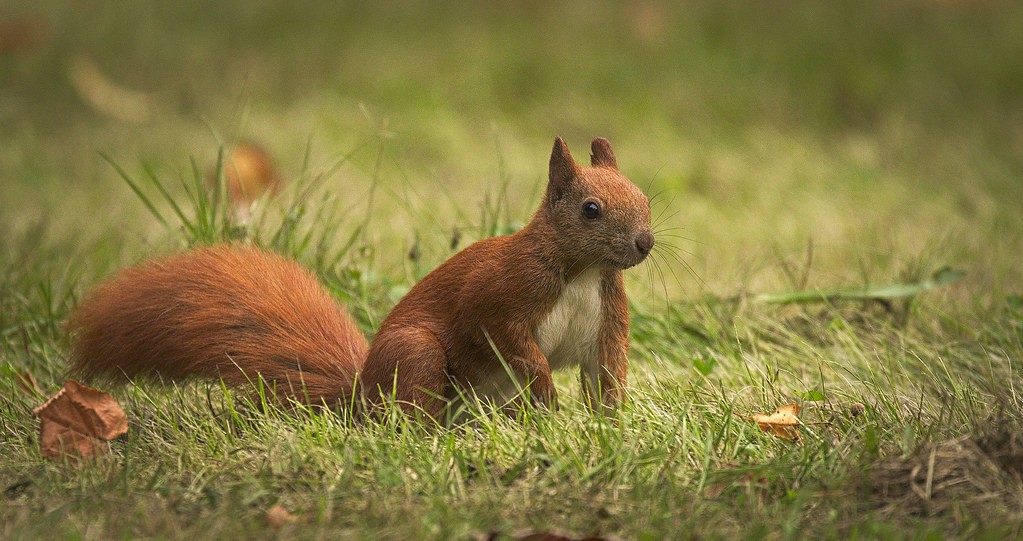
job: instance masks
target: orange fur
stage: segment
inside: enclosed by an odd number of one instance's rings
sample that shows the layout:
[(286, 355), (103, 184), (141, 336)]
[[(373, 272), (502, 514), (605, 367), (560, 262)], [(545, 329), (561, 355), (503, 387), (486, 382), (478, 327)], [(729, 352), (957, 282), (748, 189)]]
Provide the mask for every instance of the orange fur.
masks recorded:
[(416, 284), (383, 321), (370, 349), (350, 319), (309, 273), (294, 263), (258, 249), (222, 246), (202, 249), (150, 262), (123, 272), (88, 296), (72, 317), (72, 368), (88, 376), (160, 376), (165, 378), (218, 377), (236, 387), (259, 374), (286, 396), (316, 403), (351, 399), (356, 377), (367, 401), (378, 402), (392, 396), (408, 410), (419, 409), (438, 421), (460, 393), (472, 392), (503, 406), (517, 387), (527, 384), (534, 402), (552, 406), (557, 396), (551, 377), (552, 368), (579, 365), (584, 394), (591, 406), (612, 408), (623, 399), (627, 368), (628, 314), (621, 270), (642, 262), (653, 246), (648, 198), (620, 172), (609, 142), (597, 138), (591, 145), (591, 167), (579, 167), (559, 137), (550, 156), (550, 178), (544, 200), (529, 224), (516, 234), (482, 240), (459, 252)]
[(93, 291), (74, 312), (69, 326), (74, 338), (71, 357), (72, 371), (88, 377), (156, 377), (174, 380), (195, 376), (218, 378), (235, 387), (259, 377), (276, 385), (276, 393), (311, 403), (346, 401), (350, 398), (356, 373), (366, 356), (367, 343), (358, 329), (309, 272), (290, 260), (255, 248), (219, 246), (187, 252), (126, 269)]

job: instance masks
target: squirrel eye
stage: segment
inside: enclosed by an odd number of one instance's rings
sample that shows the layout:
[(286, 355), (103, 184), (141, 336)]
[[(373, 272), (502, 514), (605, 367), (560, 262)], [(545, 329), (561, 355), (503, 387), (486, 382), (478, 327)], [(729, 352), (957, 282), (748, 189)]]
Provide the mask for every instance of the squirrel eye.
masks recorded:
[(583, 215), (586, 219), (593, 220), (599, 218), (601, 214), (600, 208), (598, 204), (594, 202), (590, 201), (583, 204), (582, 211)]

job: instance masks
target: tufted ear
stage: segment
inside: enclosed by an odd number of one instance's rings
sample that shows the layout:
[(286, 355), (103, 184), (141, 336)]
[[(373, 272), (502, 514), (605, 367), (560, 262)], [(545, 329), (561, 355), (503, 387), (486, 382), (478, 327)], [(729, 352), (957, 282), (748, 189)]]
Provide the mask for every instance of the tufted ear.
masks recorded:
[(550, 166), (548, 190), (548, 198), (551, 203), (555, 203), (568, 189), (575, 175), (580, 172), (580, 168), (573, 159), (566, 144), (560, 137), (556, 137), (550, 159)]
[(595, 167), (600, 166), (605, 166), (617, 169), (616, 157), (609, 141), (604, 138), (595, 138), (591, 144), (591, 165)]

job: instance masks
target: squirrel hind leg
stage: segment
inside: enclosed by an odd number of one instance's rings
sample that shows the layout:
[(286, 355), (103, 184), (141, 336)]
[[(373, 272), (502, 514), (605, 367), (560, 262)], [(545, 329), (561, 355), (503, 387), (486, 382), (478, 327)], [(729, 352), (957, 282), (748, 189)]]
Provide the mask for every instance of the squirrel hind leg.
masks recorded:
[(363, 387), (367, 400), (372, 404), (380, 404), (392, 400), (405, 412), (411, 414), (422, 413), (438, 424), (444, 423), (449, 403), (446, 396), (451, 384), (446, 371), (446, 359), (443, 348), (433, 333), (424, 328), (406, 328), (400, 330), (380, 333), (374, 340), (367, 363), (359, 377), (359, 385)]

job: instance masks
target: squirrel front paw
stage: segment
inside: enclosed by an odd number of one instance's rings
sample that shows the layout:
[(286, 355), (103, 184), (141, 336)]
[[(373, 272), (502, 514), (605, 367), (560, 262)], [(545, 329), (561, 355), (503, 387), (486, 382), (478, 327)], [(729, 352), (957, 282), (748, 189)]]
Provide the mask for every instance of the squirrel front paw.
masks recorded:
[(528, 389), (528, 395), (531, 405), (537, 408), (547, 409), (556, 411), (558, 408), (558, 401), (557, 392), (552, 380), (548, 377), (546, 378), (538, 378), (532, 381)]

